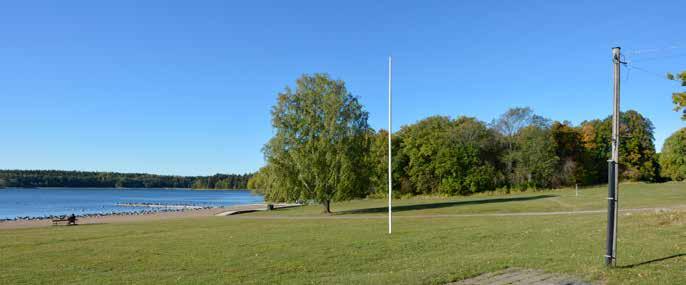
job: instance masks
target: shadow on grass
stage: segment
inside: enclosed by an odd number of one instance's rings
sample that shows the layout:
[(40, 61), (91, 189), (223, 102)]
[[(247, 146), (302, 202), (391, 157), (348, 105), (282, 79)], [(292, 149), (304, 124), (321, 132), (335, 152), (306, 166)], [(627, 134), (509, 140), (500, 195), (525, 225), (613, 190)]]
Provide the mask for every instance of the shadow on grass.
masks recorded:
[(643, 262), (629, 265), (619, 266), (617, 267), (622, 268), (633, 268), (644, 265), (650, 264), (667, 260), (681, 257), (686, 256), (686, 253), (679, 253), (681, 254), (677, 254), (670, 256), (664, 257)]
[[(535, 196), (504, 198), (481, 199), (477, 200), (461, 201), (443, 202), (435, 203), (419, 204), (396, 206), (392, 206), (393, 212), (412, 211), (417, 210), (432, 209), (452, 207), (471, 205), (475, 205), (495, 203), (500, 203), (524, 201), (534, 200), (557, 197), (559, 195), (538, 195)], [(388, 207), (378, 207), (376, 208), (370, 208), (350, 210), (336, 212), (335, 214), (358, 214), (381, 213), (388, 212)]]
[(78, 226), (78, 227), (91, 226), (100, 225), (109, 224), (105, 222), (90, 222), (92, 223), (87, 223), (74, 225), (70, 226), (60, 226), (63, 227), (71, 227)]

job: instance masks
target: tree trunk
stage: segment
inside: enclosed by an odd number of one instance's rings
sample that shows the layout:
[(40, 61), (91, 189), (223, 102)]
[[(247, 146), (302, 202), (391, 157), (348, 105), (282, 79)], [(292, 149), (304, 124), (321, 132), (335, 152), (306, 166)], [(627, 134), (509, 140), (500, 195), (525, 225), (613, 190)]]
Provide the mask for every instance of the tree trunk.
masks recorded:
[(323, 213), (328, 214), (330, 214), (331, 213), (330, 208), (330, 202), (332, 201), (328, 200), (324, 200), (326, 201), (323, 201), (322, 206), (323, 204), (324, 209)]

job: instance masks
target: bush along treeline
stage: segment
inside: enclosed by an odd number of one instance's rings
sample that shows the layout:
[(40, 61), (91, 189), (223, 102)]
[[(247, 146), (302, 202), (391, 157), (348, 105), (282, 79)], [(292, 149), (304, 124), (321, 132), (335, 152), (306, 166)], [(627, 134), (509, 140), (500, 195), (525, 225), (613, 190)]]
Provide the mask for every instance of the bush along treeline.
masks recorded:
[(663, 146), (662, 151), (659, 155), (660, 168), (662, 176), (677, 181), (681, 181), (686, 180), (686, 128), (682, 128), (667, 138)]
[(218, 174), (211, 176), (173, 176), (133, 173), (98, 172), (43, 170), (0, 170), (0, 187), (91, 187), (114, 188), (182, 188), (205, 189), (247, 189), (247, 182), (253, 174)]
[[(511, 108), (489, 123), (470, 117), (433, 116), (403, 127), (392, 136), (393, 184), (394, 195), (464, 195), (495, 190), (514, 191), (607, 183), (607, 163), (611, 150), (611, 116), (584, 121), (578, 125), (565, 121), (554, 121), (535, 114), (531, 108)], [(347, 91), (343, 82), (323, 74), (303, 75), (297, 80), (295, 90), (288, 88), (278, 95), (277, 103), (272, 110), (272, 123), (276, 131), (274, 137), (263, 148), (266, 163), (248, 183), (248, 188), (264, 193), (267, 200), (278, 201), (307, 201), (321, 203), (327, 213), (332, 201), (387, 194), (387, 146), (388, 132), (384, 130), (375, 131), (366, 124), (368, 115), (357, 99)], [(625, 181), (660, 181), (664, 177), (676, 180), (686, 179), (686, 134), (683, 129), (668, 139), (659, 159), (654, 146), (653, 125), (650, 120), (634, 110), (628, 110), (620, 115), (620, 178)]]

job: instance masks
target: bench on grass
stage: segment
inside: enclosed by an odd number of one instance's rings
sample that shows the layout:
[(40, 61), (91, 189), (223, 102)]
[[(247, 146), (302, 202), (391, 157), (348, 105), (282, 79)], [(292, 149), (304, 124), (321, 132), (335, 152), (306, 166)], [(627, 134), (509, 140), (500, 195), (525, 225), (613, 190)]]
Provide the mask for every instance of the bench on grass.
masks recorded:
[(64, 223), (66, 223), (66, 225), (76, 225), (77, 219), (76, 217), (72, 215), (73, 216), (68, 217), (56, 218), (52, 219), (53, 226), (54, 225), (58, 225)]

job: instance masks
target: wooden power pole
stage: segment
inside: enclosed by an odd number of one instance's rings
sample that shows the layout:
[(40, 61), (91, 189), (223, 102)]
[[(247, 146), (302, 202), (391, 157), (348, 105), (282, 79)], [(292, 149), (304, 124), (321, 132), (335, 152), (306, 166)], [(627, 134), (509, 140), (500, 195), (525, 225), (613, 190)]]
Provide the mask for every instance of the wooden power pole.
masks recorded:
[(620, 47), (614, 47), (612, 50), (613, 74), (614, 79), (613, 98), (612, 135), (611, 141), (612, 145), (612, 153), (611, 158), (608, 162), (608, 213), (607, 236), (607, 251), (605, 257), (605, 263), (608, 267), (616, 265), (617, 231), (618, 207), (619, 177), (618, 179), (619, 166), (620, 110), (620, 63), (622, 63), (620, 59)]

